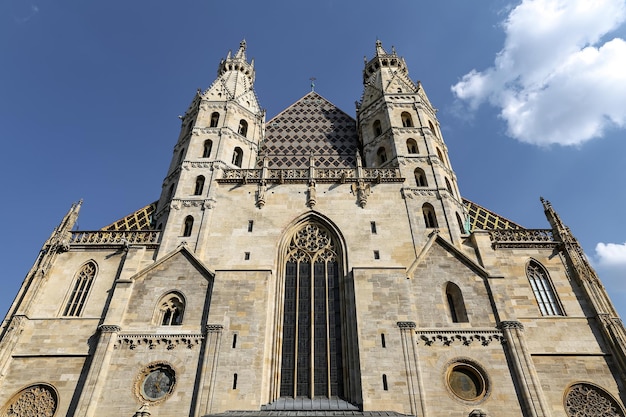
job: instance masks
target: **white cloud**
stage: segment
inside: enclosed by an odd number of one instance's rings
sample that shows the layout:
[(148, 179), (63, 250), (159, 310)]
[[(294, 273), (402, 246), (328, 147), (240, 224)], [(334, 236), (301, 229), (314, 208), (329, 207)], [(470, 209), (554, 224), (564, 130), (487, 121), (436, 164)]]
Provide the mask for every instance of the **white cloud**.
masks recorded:
[(500, 115), (507, 123), (509, 135), (521, 141), (538, 145), (560, 144), (565, 145), (577, 145), (602, 135), (609, 128), (626, 126), (626, 41), (616, 38), (605, 41), (602, 37), (620, 26), (626, 19), (626, 0), (524, 0), (512, 10), (503, 24), (506, 37), (503, 49), (496, 55), (493, 66), (483, 71), (472, 70), (451, 88), (453, 93), (473, 109), (486, 102), (500, 109)]
[(622, 244), (610, 243), (603, 243), (601, 242), (596, 245), (595, 251), (599, 266), (608, 267), (623, 267), (626, 273), (626, 242)]

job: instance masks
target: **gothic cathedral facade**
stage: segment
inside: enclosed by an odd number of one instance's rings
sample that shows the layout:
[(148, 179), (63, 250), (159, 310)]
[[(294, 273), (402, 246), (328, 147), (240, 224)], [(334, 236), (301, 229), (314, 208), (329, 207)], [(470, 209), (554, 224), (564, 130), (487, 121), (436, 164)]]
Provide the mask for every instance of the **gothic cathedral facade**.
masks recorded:
[(219, 63), (217, 78), (206, 91), (198, 91), (187, 109), (159, 200), (98, 231), (73, 230), (81, 204), (76, 203), (46, 241), (0, 328), (0, 416), (249, 416), (353, 416), (626, 417), (626, 332), (605, 290), (578, 243), (548, 201), (541, 200), (550, 228), (529, 230), (462, 197), (435, 112), (421, 84), (411, 81), (404, 58), (376, 43), (374, 57), (364, 63), (362, 96), (354, 119), (313, 90), (268, 121), (254, 91), (255, 69), (243, 43)]

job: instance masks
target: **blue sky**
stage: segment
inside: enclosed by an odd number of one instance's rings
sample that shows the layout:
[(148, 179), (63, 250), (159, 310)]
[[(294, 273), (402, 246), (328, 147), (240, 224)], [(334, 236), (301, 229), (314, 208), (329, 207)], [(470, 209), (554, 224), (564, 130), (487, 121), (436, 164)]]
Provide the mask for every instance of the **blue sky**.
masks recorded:
[(624, 317), (626, 313), (626, 230), (622, 217), (626, 200), (626, 130), (626, 5), (624, 0), (554, 1), (451, 0), (434, 2), (401, 0), (379, 1), (243, 1), (239, 2), (142, 0), (98, 2), (37, 0), (3, 0), (0, 7), (0, 135), (5, 151), (0, 153), (0, 172), (5, 184), (0, 212), (5, 221), (0, 250), (2, 258), (0, 315), (6, 311), (44, 241), (74, 201), (85, 199), (78, 226), (83, 230), (96, 230), (157, 199), (180, 127), (179, 115), (184, 113), (197, 88), (206, 89), (215, 78), (218, 62), (244, 38), (257, 69), (255, 89), (270, 118), (308, 92), (311, 77), (316, 77), (316, 91), (351, 115), (362, 92), (363, 56), (372, 57), (377, 37), (388, 51), (393, 46), (406, 59), (412, 79), (421, 81), (438, 114), (462, 195), (528, 228), (548, 228), (538, 197), (548, 198), (583, 246)]

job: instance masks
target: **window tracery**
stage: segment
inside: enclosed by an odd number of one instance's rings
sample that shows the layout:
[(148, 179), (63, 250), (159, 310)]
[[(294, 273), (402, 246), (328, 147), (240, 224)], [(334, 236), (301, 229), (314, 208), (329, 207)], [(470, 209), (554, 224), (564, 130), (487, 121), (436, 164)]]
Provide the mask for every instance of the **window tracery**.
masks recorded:
[(527, 266), (527, 276), (542, 315), (547, 316), (551, 316), (555, 315), (559, 316), (564, 314), (551, 281), (547, 272), (540, 263), (532, 259)]
[(286, 259), (281, 376), (280, 395), (284, 397), (341, 397), (343, 393), (343, 383), (339, 278), (339, 262), (336, 243), (328, 231), (316, 224), (310, 223), (305, 225), (294, 234), (288, 247)]
[(85, 302), (91, 287), (97, 269), (95, 264), (93, 261), (89, 261), (81, 267), (74, 280), (73, 288), (63, 312), (63, 316), (75, 317), (80, 316), (84, 308)]
[(37, 384), (24, 389), (12, 398), (2, 412), (2, 417), (51, 417), (55, 415), (58, 402), (57, 394), (53, 388), (44, 384)]
[(183, 320), (185, 305), (182, 295), (175, 293), (169, 293), (161, 299), (157, 313), (157, 317), (156, 319), (157, 323), (163, 326), (181, 325)]
[(624, 417), (624, 413), (620, 406), (612, 397), (612, 396), (600, 388), (587, 383), (579, 383), (570, 387), (565, 398), (565, 407), (568, 417)]

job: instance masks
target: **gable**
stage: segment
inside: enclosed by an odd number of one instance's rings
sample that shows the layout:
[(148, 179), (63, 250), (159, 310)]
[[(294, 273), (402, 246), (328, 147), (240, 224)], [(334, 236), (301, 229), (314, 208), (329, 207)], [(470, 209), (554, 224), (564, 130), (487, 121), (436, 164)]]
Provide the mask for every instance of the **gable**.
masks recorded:
[(315, 166), (327, 168), (356, 168), (356, 156), (358, 149), (358, 135), (355, 120), (315, 92), (310, 92), (268, 122), (266, 126), (266, 134), (263, 152), (269, 159), (269, 168), (288, 168), (309, 167), (311, 154), (315, 156)]

